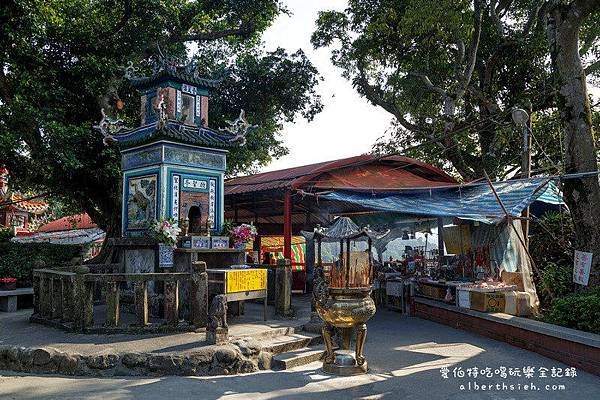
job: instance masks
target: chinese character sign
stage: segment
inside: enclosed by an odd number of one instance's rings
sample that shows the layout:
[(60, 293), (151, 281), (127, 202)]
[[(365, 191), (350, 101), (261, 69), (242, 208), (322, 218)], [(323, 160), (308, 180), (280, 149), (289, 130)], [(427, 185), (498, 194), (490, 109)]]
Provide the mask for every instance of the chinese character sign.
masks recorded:
[(574, 259), (573, 282), (579, 284), (587, 286), (589, 280), (591, 265), (593, 253), (579, 251), (575, 251)]

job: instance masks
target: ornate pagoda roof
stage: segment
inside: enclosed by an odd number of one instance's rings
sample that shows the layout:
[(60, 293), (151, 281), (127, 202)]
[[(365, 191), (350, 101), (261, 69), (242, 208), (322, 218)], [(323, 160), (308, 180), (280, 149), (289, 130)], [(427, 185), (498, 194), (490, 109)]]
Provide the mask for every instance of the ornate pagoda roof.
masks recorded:
[(224, 131), (218, 131), (205, 127), (190, 126), (180, 122), (172, 120), (167, 120), (161, 128), (157, 123), (153, 123), (137, 128), (113, 134), (110, 139), (116, 143), (121, 147), (130, 147), (143, 144), (160, 139), (166, 139), (181, 143), (191, 144), (215, 148), (228, 148), (237, 145), (236, 136)]
[(195, 85), (205, 88), (217, 88), (224, 78), (214, 79), (208, 79), (200, 76), (198, 70), (198, 66), (196, 62), (191, 62), (185, 63), (176, 57), (166, 56), (161, 53), (159, 57), (152, 62), (152, 74), (149, 76), (137, 76), (138, 69), (134, 67), (131, 61), (128, 66), (124, 68), (125, 76), (135, 88), (140, 89), (146, 88), (167, 80), (170, 80), (188, 84)]
[(320, 237), (326, 241), (347, 240), (345, 239), (357, 240), (369, 238), (372, 239), (380, 239), (386, 236), (391, 231), (378, 232), (374, 231), (368, 226), (361, 228), (348, 217), (341, 216), (337, 218), (333, 224), (329, 228), (317, 227), (311, 235), (303, 234), (309, 239), (315, 236)]
[(177, 68), (173, 68), (168, 70), (162, 70), (148, 77), (130, 77), (129, 81), (136, 89), (140, 89), (155, 85), (165, 80), (171, 80), (188, 84), (193, 84), (205, 88), (217, 88), (222, 81), (222, 79), (209, 79), (200, 77), (196, 74)]

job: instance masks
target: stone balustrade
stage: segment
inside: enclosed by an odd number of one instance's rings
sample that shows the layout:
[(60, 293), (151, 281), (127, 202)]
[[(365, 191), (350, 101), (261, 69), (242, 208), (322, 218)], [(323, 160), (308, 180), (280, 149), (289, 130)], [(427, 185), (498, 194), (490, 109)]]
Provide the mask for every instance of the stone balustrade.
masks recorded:
[[(105, 273), (119, 269), (108, 266), (93, 269), (103, 273), (91, 273), (87, 266), (51, 269), (34, 269), (34, 312), (31, 318), (32, 322), (39, 322), (69, 330), (86, 332), (99, 331), (123, 331), (155, 328), (160, 331), (177, 330), (194, 330), (206, 326), (207, 294), (207, 284), (205, 268), (197, 268), (191, 273), (178, 272), (170, 273)], [(164, 322), (157, 324), (149, 324), (148, 288), (150, 282), (162, 282), (163, 298)], [(121, 320), (121, 289), (133, 285), (134, 299), (135, 323), (124, 326)], [(189, 294), (190, 310), (184, 323), (180, 324), (180, 286), (185, 282), (193, 288)], [(98, 321), (94, 314), (94, 294), (96, 288), (101, 288), (104, 295), (105, 316), (103, 321)]]

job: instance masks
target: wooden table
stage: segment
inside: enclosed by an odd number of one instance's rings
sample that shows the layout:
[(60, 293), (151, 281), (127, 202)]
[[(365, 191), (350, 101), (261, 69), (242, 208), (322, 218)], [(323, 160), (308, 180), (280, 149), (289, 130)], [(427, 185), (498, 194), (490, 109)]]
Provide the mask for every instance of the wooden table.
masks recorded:
[(209, 290), (209, 296), (213, 294), (225, 294), (227, 298), (227, 302), (241, 301), (264, 298), (263, 314), (265, 322), (267, 319), (267, 299), (268, 295), (267, 282), (267, 269), (252, 268), (250, 269), (207, 269)]

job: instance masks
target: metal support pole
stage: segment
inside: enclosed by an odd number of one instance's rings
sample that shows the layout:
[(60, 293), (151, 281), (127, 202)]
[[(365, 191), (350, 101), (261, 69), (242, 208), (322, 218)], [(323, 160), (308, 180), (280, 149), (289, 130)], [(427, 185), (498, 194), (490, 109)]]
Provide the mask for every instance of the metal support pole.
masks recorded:
[[(531, 148), (532, 144), (531, 125), (531, 117), (529, 117), (528, 121), (523, 127), (523, 146), (522, 169), (522, 178), (531, 178)], [(529, 224), (530, 208), (528, 207), (523, 211), (522, 215), (525, 219), (521, 220), (524, 237), (524, 242), (527, 249), (529, 245)]]
[(349, 286), (350, 280), (350, 239), (347, 239), (346, 244), (346, 254), (347, 252), (346, 259), (346, 288), (350, 287)]
[(291, 260), (291, 251), (292, 229), (292, 195), (290, 190), (287, 190), (284, 195), (284, 250), (283, 254), (285, 259)]
[(443, 219), (442, 217), (438, 217), (437, 221), (438, 233), (438, 244), (439, 264), (440, 268), (443, 265), (444, 261), (444, 249), (443, 228)]

